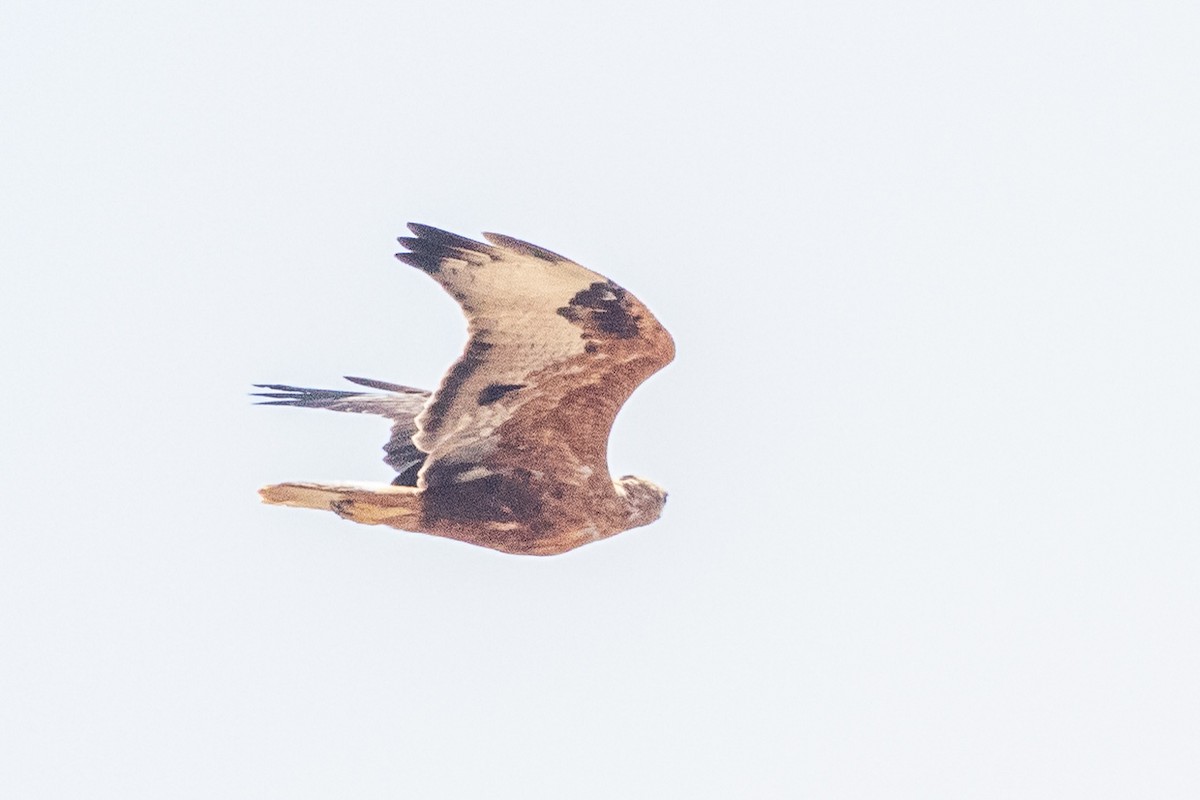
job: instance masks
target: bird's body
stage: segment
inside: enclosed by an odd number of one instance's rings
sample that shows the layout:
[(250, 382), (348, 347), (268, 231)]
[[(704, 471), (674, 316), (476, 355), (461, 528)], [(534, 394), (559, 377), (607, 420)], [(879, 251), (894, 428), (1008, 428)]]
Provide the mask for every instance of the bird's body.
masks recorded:
[(285, 483), (265, 487), (259, 492), (267, 503), (332, 510), (347, 519), (446, 537), (510, 553), (547, 555), (559, 553), (658, 519), (667, 493), (649, 481), (629, 476), (614, 481), (607, 468), (607, 441), (615, 415), (636, 386), (673, 359), (673, 339), (638, 299), (606, 278), (540, 247), (496, 234), (484, 234), (489, 245), (427, 226), (409, 225), (415, 236), (399, 239), (409, 251), (396, 257), (432, 275), (462, 307), (469, 323), (469, 343), (435, 393), (363, 379), (350, 379), (384, 393), (314, 390), (269, 384), (271, 403), (378, 414), (394, 421), (385, 461), (399, 473), (393, 484)]

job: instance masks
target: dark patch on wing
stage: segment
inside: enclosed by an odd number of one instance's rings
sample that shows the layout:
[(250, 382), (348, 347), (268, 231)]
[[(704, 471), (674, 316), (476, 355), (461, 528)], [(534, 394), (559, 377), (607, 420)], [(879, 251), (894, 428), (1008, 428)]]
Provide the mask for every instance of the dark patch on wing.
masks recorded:
[(493, 383), (481, 390), (478, 397), (478, 401), (480, 405), (488, 405), (495, 402), (508, 393), (524, 388), (526, 384), (503, 384)]
[(483, 236), (491, 243), (520, 253), (524, 255), (529, 256), (553, 263), (561, 262), (570, 260), (554, 252), (528, 242), (504, 235), (493, 233), (484, 233)]
[(440, 426), (460, 388), (482, 364), (488, 352), (493, 349), (493, 345), (475, 338), (470, 341), (464, 353), (447, 374), (442, 384), (442, 388), (436, 393), (424, 412), (426, 416), (425, 429), (435, 429)]
[(413, 237), (399, 237), (397, 241), (411, 252), (405, 252), (394, 254), (397, 259), (430, 274), (436, 274), (444, 260), (451, 259), (463, 260), (463, 251), (469, 251), (486, 255), (493, 259), (497, 258), (495, 248), (483, 243), (433, 227), (414, 223), (410, 223), (407, 227), (417, 236)]
[(599, 331), (620, 338), (632, 338), (638, 335), (638, 316), (630, 314), (625, 289), (610, 281), (594, 282), (587, 288), (576, 293), (566, 305), (557, 309), (557, 313), (572, 322), (584, 326), (591, 324)]

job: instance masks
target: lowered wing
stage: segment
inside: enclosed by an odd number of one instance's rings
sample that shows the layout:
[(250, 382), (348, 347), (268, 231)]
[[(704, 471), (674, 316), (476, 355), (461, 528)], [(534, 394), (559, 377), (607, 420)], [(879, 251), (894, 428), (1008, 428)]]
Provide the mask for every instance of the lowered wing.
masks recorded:
[(385, 455), (384, 461), (398, 473), (393, 485), (415, 486), (418, 472), (425, 462), (426, 454), (413, 444), (413, 437), (417, 431), (416, 418), (430, 397), (430, 392), (405, 386), (367, 379), (346, 376), (347, 380), (366, 387), (382, 390), (387, 393), (335, 390), (324, 390), (274, 384), (255, 386), (273, 391), (254, 394), (267, 399), (259, 404), (320, 408), (344, 412), (373, 414), (393, 420), (390, 439), (384, 447)]

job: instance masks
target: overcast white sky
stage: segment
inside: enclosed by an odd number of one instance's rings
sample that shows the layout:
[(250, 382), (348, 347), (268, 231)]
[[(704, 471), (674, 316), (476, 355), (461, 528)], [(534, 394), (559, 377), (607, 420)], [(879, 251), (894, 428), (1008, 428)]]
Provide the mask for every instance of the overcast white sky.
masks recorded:
[[(5, 531), (0, 541), (0, 796), (15, 798), (1192, 798), (1200, 796), (1200, 147), (1199, 8), (1192, 2), (1019, 3), (231, 2), (8, 3), (0, 14), (2, 353), (7, 386), (0, 436)], [(252, 381), (340, 388), (344, 373), (433, 387), (465, 340), (460, 312), (430, 279), (391, 257), (409, 219), (461, 232), (502, 231), (563, 253), (632, 289), (675, 334), (680, 356), (626, 405), (610, 448), (613, 472), (649, 476), (672, 493), (661, 522), (557, 558), (535, 560), (258, 503), (257, 486), (286, 479), (388, 479), (379, 420), (249, 404)]]

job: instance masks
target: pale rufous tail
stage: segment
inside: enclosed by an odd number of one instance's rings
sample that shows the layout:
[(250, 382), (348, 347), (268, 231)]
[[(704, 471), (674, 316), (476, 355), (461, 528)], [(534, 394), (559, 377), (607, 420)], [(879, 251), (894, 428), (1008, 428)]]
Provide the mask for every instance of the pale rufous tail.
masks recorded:
[(418, 490), (412, 487), (367, 483), (329, 483), (290, 482), (265, 486), (258, 491), (264, 503), (322, 510), (331, 510), (344, 518), (365, 524), (384, 524), (404, 530), (417, 530), (421, 516), (421, 500)]

